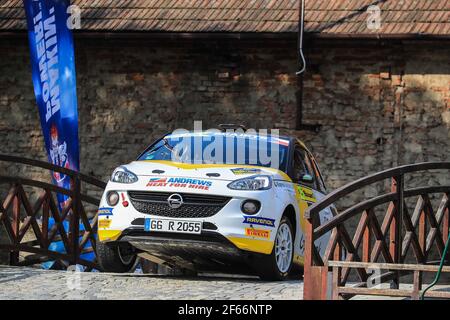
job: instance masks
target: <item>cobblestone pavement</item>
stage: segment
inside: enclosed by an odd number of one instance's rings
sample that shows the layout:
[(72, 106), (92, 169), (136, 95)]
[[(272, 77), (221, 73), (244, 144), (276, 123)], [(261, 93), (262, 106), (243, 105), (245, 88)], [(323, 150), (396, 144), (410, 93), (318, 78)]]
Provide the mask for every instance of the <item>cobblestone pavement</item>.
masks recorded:
[[(298, 280), (291, 280), (283, 282), (264, 282), (256, 278), (248, 277), (214, 276), (205, 275), (197, 277), (134, 274), (88, 273), (76, 273), (4, 266), (0, 266), (0, 299), (41, 299), (45, 300), (60, 299), (84, 299), (88, 300), (99, 299), (158, 299), (162, 300), (181, 299), (195, 300), (208, 299), (241, 300), (298, 300), (303, 298), (303, 282)], [(358, 296), (353, 298), (359, 300), (406, 299), (402, 298), (367, 296)], [(437, 285), (436, 290), (450, 291), (450, 285)], [(402, 285), (402, 289), (411, 290), (411, 285)]]
[(248, 277), (242, 278), (232, 278), (208, 276), (192, 277), (194, 278), (168, 276), (133, 274), (76, 273), (4, 266), (0, 266), (0, 299), (142, 299), (227, 299), (232, 300), (247, 299), (254, 300), (265, 299), (282, 300), (303, 299), (303, 283), (297, 279), (283, 282), (264, 282), (257, 279)]

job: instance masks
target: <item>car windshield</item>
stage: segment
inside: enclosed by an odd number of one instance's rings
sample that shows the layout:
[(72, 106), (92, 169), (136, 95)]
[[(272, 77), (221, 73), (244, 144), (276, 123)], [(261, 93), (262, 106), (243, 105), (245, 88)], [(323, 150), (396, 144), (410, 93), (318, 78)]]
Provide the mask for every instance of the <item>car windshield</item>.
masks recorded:
[(173, 134), (165, 137), (153, 145), (140, 156), (138, 160), (165, 160), (169, 161), (193, 164), (219, 164), (252, 165), (257, 166), (270, 167), (285, 171), (288, 157), (289, 140), (281, 138), (276, 136), (251, 134), (227, 133), (203, 133)]

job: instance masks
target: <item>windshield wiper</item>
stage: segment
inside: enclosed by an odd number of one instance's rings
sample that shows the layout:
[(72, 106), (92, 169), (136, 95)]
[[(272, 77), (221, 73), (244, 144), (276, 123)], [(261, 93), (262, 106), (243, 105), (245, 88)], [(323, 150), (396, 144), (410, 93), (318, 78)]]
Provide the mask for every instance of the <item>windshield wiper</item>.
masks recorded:
[(147, 152), (148, 154), (153, 153), (157, 151), (163, 147), (165, 147), (170, 151), (174, 150), (173, 149), (173, 146), (170, 145), (167, 139), (164, 138), (162, 139), (163, 143), (162, 145), (156, 147), (156, 146), (148, 151)]
[(164, 142), (163, 146), (165, 146), (169, 151), (173, 151), (173, 146), (170, 145), (167, 139), (164, 138), (163, 140)]

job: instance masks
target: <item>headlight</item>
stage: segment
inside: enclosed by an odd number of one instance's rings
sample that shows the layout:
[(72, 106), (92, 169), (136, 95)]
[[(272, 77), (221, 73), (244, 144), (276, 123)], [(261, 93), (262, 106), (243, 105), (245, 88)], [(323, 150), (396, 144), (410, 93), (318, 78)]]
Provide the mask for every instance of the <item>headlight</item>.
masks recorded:
[(112, 175), (110, 180), (113, 182), (131, 184), (129, 183), (134, 183), (138, 181), (138, 177), (135, 174), (128, 170), (124, 167), (117, 167), (119, 168), (115, 169)]
[(272, 178), (269, 176), (258, 175), (260, 176), (255, 176), (241, 179), (234, 181), (229, 184), (228, 183), (228, 188), (235, 190), (266, 190), (271, 188), (272, 186)]

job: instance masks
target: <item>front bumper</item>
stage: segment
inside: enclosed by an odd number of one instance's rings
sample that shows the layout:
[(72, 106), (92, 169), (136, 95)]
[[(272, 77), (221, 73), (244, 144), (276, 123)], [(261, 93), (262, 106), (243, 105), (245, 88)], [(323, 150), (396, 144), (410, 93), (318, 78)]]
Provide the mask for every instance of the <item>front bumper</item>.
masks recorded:
[[(217, 181), (217, 189), (207, 193), (199, 191), (195, 194), (202, 195), (225, 195), (231, 198), (219, 211), (211, 216), (177, 218), (144, 213), (137, 210), (129, 195), (130, 190), (122, 191), (123, 185), (119, 184), (109, 183), (100, 206), (101, 210), (108, 205), (105, 198), (108, 191), (113, 190), (120, 194), (121, 201), (114, 208), (107, 208), (111, 214), (99, 216), (99, 240), (104, 242), (122, 239), (127, 229), (139, 227), (144, 224), (144, 218), (200, 221), (215, 228), (202, 228), (212, 230), (224, 238), (238, 249), (257, 253), (268, 254), (272, 252), (275, 236), (279, 221), (285, 207), (283, 202), (277, 199), (278, 195), (274, 190), (254, 191), (233, 191), (226, 188), (226, 182), (219, 182), (223, 184), (220, 189)], [(253, 224), (247, 223), (241, 210), (242, 202), (248, 199), (257, 200), (261, 202), (261, 208), (258, 214), (251, 217), (264, 218), (274, 221), (272, 225)], [(182, 193), (187, 191), (174, 189), (163, 191), (174, 193)], [(102, 220), (109, 219), (106, 224)], [(154, 191), (149, 188), (144, 191)], [(140, 225), (135, 223), (140, 220)], [(143, 191), (135, 189), (131, 191)]]
[(159, 259), (172, 266), (204, 272), (219, 272), (230, 273), (253, 274), (252, 263), (253, 254), (239, 249), (227, 239), (221, 235), (215, 232), (203, 231), (201, 235), (172, 234), (170, 233), (146, 232), (139, 228), (132, 228), (124, 231), (121, 236), (119, 241), (127, 242), (137, 249)]

